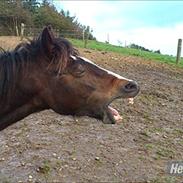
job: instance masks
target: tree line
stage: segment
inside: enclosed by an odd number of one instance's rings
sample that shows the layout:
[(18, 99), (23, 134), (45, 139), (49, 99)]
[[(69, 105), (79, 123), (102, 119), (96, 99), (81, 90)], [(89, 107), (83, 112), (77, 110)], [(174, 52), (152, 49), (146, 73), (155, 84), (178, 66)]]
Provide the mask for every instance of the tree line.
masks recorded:
[(140, 46), (136, 44), (132, 43), (134, 44), (130, 44), (129, 47), (135, 49), (142, 50), (143, 51), (152, 52), (156, 53), (161, 54), (160, 50), (155, 50), (157, 51), (150, 50), (142, 46)]
[[(77, 32), (77, 38), (82, 38), (83, 36), (83, 31), (87, 31), (88, 33), (88, 39), (95, 39), (89, 26), (82, 25), (77, 19), (75, 16), (71, 16), (69, 11), (63, 11), (65, 10), (58, 11), (51, 1), (47, 0), (37, 1), (39, 0), (0, 0), (0, 36), (3, 35), (14, 35), (18, 36), (20, 34), (21, 28), (21, 26), (22, 22), (25, 26), (25, 30), (29, 28), (40, 29), (47, 25), (51, 25), (53, 28), (60, 32), (64, 30), (70, 31), (74, 33)], [(70, 37), (74, 36), (74, 34), (67, 34), (71, 36)]]

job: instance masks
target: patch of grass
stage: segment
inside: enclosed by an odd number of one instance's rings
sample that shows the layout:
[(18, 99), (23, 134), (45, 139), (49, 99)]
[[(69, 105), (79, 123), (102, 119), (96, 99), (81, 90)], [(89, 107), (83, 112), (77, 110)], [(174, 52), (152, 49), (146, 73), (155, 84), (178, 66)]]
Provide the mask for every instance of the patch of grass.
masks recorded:
[(157, 127), (152, 127), (150, 130), (149, 128), (150, 132), (154, 133), (159, 132), (157, 133), (162, 133), (163, 132), (163, 128)]
[(148, 150), (150, 150), (154, 148), (154, 145), (152, 144), (145, 144), (145, 148)]
[(140, 98), (139, 96), (139, 100), (140, 100), (146, 104), (154, 106), (158, 104), (159, 104), (159, 100), (157, 96), (154, 96), (150, 94), (141, 94)]
[(145, 159), (145, 157), (141, 155), (141, 156), (138, 157), (139, 160), (144, 161)]
[(56, 160), (54, 165), (54, 169), (58, 170), (62, 167), (62, 163), (61, 160)]
[(182, 137), (183, 133), (183, 130), (181, 129), (175, 128), (177, 129), (174, 129), (173, 133), (176, 135), (181, 135)]
[(166, 147), (168, 148), (163, 147), (159, 147), (156, 152), (156, 153), (159, 157), (160, 158), (166, 157), (167, 158), (172, 158), (174, 155), (174, 153), (170, 148)]
[(149, 135), (147, 131), (143, 131), (141, 132), (140, 133), (140, 134), (146, 137), (149, 137)]
[(150, 116), (147, 112), (144, 112), (143, 115), (144, 120), (145, 118), (145, 122), (150, 123), (152, 123), (152, 120)]
[(168, 176), (166, 177), (159, 177), (155, 178), (149, 182), (153, 183), (177, 183), (176, 177), (174, 177), (170, 176), (172, 177)]
[[(152, 60), (157, 61), (164, 63), (165, 63), (176, 66), (181, 67), (183, 68), (183, 58), (181, 58), (180, 62), (177, 66), (176, 63), (176, 58), (173, 56), (159, 54), (145, 51), (142, 51), (137, 49), (127, 48), (119, 46), (117, 46), (96, 41), (92, 40), (89, 40), (87, 46), (87, 48), (100, 51), (107, 51), (119, 53), (125, 55), (129, 55), (141, 57), (143, 58)], [(84, 44), (82, 40), (73, 39), (69, 39), (72, 43), (73, 45), (77, 47), (84, 48)]]
[(139, 139), (140, 141), (147, 142), (149, 140), (150, 136), (149, 132), (147, 131), (142, 131), (138, 133), (140, 134)]
[(9, 177), (4, 176), (6, 175), (0, 174), (0, 182), (3, 183), (11, 183), (10, 179), (9, 178)]
[(39, 166), (38, 171), (41, 173), (45, 174), (49, 174), (50, 170), (51, 170), (50, 163), (50, 162), (45, 160), (43, 163), (43, 165)]
[(102, 166), (103, 162), (102, 164), (102, 160), (96, 157), (94, 162), (97, 167), (98, 167)]

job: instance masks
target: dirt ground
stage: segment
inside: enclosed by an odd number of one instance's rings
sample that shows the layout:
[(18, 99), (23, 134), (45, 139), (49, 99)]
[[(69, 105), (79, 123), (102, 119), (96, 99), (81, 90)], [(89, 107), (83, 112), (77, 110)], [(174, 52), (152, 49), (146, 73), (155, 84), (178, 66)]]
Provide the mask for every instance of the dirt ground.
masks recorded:
[(80, 53), (100, 65), (130, 79), (134, 79), (140, 84), (141, 90), (140, 94), (135, 98), (134, 105), (129, 105), (126, 100), (118, 100), (112, 103), (120, 112), (124, 119), (120, 124), (110, 125), (105, 125), (100, 121), (87, 117), (75, 118), (71, 116), (64, 116), (57, 114), (50, 110), (31, 115), (6, 129), (0, 132), (0, 182), (87, 182), (113, 182), (136, 183), (178, 183), (183, 182), (183, 177), (170, 176), (166, 172), (167, 162), (174, 160), (183, 160), (183, 69), (181, 69), (156, 62), (148, 61), (138, 57), (125, 56), (118, 54), (107, 52), (103, 52), (80, 49)]

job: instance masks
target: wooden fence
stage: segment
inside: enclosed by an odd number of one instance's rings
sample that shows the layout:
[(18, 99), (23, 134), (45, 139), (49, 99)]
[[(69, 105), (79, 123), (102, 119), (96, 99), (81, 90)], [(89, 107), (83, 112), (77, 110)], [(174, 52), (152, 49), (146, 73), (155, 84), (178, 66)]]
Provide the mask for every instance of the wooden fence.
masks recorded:
[[(58, 37), (71, 38), (84, 40), (83, 41), (84, 46), (86, 49), (90, 33), (89, 31), (85, 30), (84, 31), (78, 30), (70, 30), (72, 29), (68, 30), (64, 29), (61, 30), (57, 29), (53, 29), (54, 34)], [(35, 37), (39, 35), (42, 30), (42, 28), (29, 27), (25, 27), (24, 24), (21, 24), (21, 28), (20, 33), (21, 40), (25, 37)]]
[(178, 64), (180, 60), (181, 56), (182, 40), (183, 39), (178, 39), (177, 53), (176, 62), (176, 64)]

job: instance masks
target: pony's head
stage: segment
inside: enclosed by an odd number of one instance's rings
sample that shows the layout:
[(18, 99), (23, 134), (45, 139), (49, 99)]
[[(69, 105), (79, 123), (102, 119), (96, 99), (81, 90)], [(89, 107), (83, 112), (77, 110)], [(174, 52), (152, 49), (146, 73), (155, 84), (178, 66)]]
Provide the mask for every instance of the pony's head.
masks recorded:
[[(115, 116), (118, 113), (113, 108), (109, 106), (112, 101), (118, 98), (132, 98), (136, 96), (139, 92), (139, 88), (138, 84), (134, 81), (125, 78), (117, 74), (100, 67), (89, 60), (85, 58), (78, 56), (77, 52), (67, 40), (59, 38), (55, 38), (50, 28), (46, 27), (43, 31), (39, 39), (40, 41), (40, 49), (42, 54), (40, 58), (42, 65), (42, 77), (35, 76), (36, 79), (40, 78), (40, 83), (46, 83), (42, 86), (41, 93), (41, 97), (44, 98), (44, 103), (56, 112), (61, 114), (83, 116), (85, 115), (99, 119), (101, 119), (106, 123), (115, 123)], [(37, 71), (37, 74), (40, 75), (40, 71)], [(41, 81), (46, 78), (45, 82)]]

